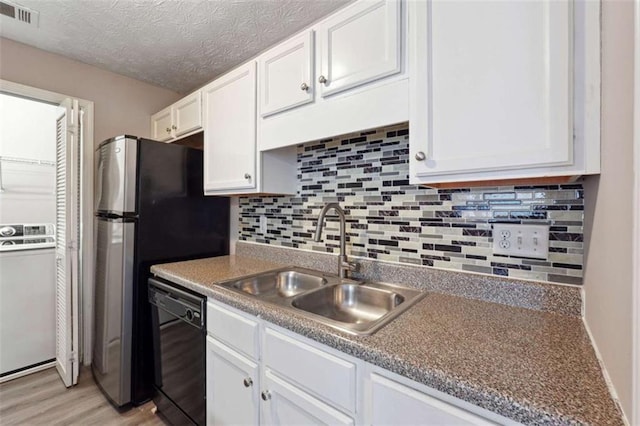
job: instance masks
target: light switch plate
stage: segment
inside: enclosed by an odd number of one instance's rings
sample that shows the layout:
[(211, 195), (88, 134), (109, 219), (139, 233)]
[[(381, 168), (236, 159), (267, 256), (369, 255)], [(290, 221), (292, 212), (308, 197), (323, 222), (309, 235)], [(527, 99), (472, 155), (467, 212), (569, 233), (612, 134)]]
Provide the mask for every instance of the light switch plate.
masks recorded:
[(545, 225), (498, 224), (493, 224), (493, 253), (497, 254), (540, 259), (548, 259), (549, 235), (549, 226)]
[(261, 215), (259, 221), (260, 233), (264, 235), (268, 234), (267, 233), (267, 227), (268, 225), (267, 218), (265, 215)]

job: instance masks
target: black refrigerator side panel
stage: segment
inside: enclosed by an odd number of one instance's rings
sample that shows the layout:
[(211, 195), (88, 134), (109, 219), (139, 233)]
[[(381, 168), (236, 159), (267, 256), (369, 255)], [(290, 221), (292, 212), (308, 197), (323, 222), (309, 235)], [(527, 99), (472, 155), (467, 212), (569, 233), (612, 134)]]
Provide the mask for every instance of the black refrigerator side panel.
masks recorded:
[(229, 199), (225, 197), (205, 197), (203, 186), (203, 151), (181, 146), (141, 140), (139, 146), (138, 201), (139, 223), (140, 221), (139, 250), (143, 261), (167, 261), (228, 254), (229, 238)]
[(203, 187), (203, 151), (181, 146), (140, 140), (138, 156), (138, 222), (136, 240), (136, 281), (134, 299), (137, 305), (134, 311), (133, 380), (132, 396), (134, 403), (140, 403), (150, 398), (154, 376), (150, 305), (147, 301), (148, 297), (147, 285), (151, 265), (183, 260), (226, 255), (229, 250), (229, 199), (225, 197), (205, 197)]

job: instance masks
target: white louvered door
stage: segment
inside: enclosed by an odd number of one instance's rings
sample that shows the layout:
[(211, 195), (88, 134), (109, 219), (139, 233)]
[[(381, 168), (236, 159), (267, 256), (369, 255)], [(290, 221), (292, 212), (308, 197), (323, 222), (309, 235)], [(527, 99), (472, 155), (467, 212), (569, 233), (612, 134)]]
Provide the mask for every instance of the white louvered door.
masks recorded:
[(78, 356), (79, 300), (78, 296), (79, 276), (78, 254), (79, 220), (79, 143), (78, 133), (79, 109), (77, 100), (66, 99), (61, 105), (67, 110), (56, 122), (56, 364), (58, 372), (67, 387), (76, 385), (78, 376)]

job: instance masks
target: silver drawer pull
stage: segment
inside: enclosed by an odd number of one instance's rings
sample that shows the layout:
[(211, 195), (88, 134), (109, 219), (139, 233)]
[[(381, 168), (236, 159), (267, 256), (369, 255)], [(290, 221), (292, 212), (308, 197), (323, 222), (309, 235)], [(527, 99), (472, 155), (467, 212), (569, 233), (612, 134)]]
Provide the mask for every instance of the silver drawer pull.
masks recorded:
[(267, 401), (271, 399), (271, 395), (269, 391), (267, 390), (268, 391), (264, 391), (261, 393), (261, 397), (263, 401)]
[(418, 161), (424, 161), (426, 158), (426, 156), (424, 152), (420, 151), (415, 154), (415, 159)]
[(247, 388), (252, 386), (253, 384), (253, 382), (251, 378), (245, 378), (243, 382), (244, 386), (247, 387)]

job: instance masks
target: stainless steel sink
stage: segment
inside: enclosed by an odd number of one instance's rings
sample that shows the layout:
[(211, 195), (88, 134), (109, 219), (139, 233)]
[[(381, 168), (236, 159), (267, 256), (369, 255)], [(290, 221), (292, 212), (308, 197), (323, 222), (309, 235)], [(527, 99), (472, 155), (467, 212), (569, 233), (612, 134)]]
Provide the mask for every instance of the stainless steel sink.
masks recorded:
[(325, 287), (293, 298), (291, 306), (312, 316), (322, 323), (353, 334), (364, 335), (370, 335), (388, 323), (422, 298), (425, 294), (417, 290), (384, 283), (366, 282), (361, 284), (345, 283)]
[(283, 271), (277, 271), (259, 275), (241, 280), (228, 283), (227, 286), (252, 295), (261, 295), (266, 293), (275, 292), (282, 297), (290, 297), (324, 285), (328, 282), (324, 277), (294, 270), (287, 270)]
[(218, 284), (228, 289), (254, 297), (269, 303), (275, 304), (286, 310), (292, 310), (306, 317), (343, 331), (358, 335), (370, 335), (388, 323), (422, 298), (425, 294), (418, 290), (390, 284), (374, 282), (359, 283), (355, 281), (342, 279), (336, 276), (301, 268), (289, 268), (268, 272), (239, 280)]
[(377, 320), (404, 302), (405, 298), (398, 293), (364, 286), (356, 284), (341, 284), (324, 288), (295, 298), (292, 302), (293, 307), (343, 323), (354, 324), (364, 324)]

